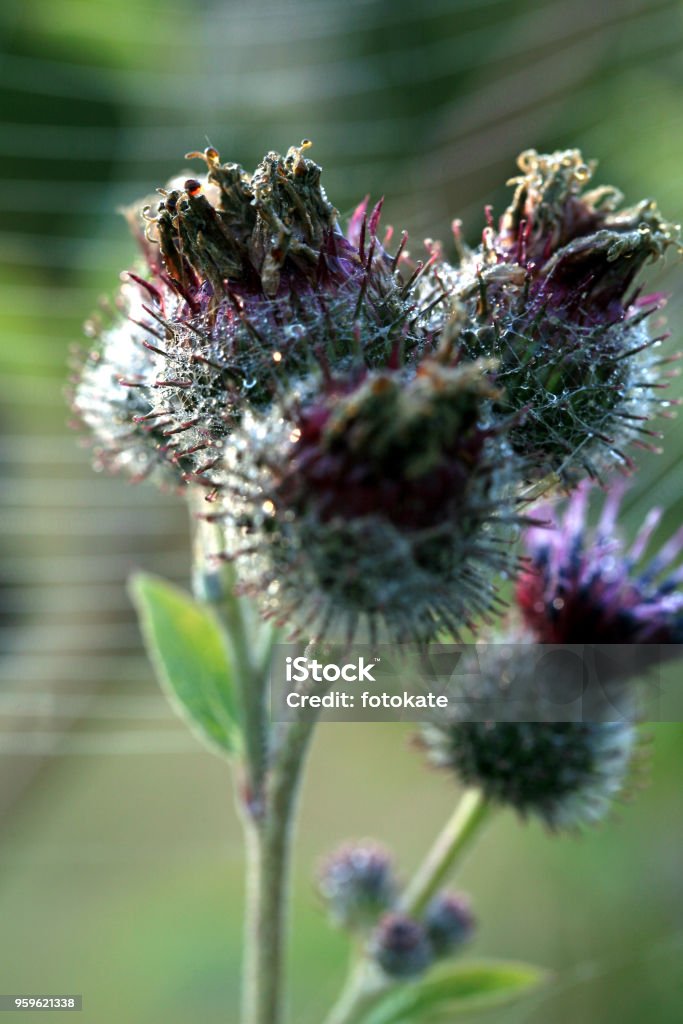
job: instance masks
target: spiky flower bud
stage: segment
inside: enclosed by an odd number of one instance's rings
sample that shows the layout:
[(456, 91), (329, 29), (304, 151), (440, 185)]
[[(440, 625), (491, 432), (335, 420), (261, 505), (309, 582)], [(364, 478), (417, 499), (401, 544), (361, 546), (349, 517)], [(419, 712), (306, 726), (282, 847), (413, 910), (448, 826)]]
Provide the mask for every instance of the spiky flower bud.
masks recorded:
[(174, 179), (157, 200), (127, 214), (144, 256), (144, 265), (128, 275), (118, 299), (125, 319), (103, 330), (83, 368), (73, 406), (98, 439), (104, 460), (112, 467), (146, 473), (162, 461), (178, 483), (190, 476), (196, 482), (209, 481), (226, 438), (247, 409), (265, 410), (289, 385), (324, 366), (383, 366), (400, 352), (402, 360), (428, 343), (429, 335), (418, 328), (421, 314), (411, 297), (412, 283), (403, 281), (395, 258), (386, 253), (377, 236), (381, 202), (368, 217), (363, 203), (344, 236), (320, 182), (321, 169), (304, 155), (307, 141), (284, 156), (270, 152), (250, 176), (238, 164), (222, 163), (215, 148), (198, 154), (207, 164), (207, 175)]
[(621, 691), (617, 702), (610, 687), (591, 690), (581, 713), (568, 712), (555, 664), (548, 666), (554, 676), (541, 676), (536, 646), (526, 635), (512, 634), (516, 642), (484, 645), (477, 651), (477, 672), (452, 694), (448, 711), (422, 728), (421, 741), (431, 764), (452, 772), (463, 785), (479, 788), (489, 800), (512, 807), (523, 817), (536, 816), (552, 830), (572, 829), (601, 820), (608, 812), (612, 802), (627, 786), (638, 742), (634, 703)]
[(552, 830), (572, 829), (598, 821), (606, 815), (613, 800), (622, 792), (636, 741), (635, 726), (624, 722), (522, 722), (502, 723), (453, 721), (449, 727), (445, 722), (439, 734), (434, 728), (429, 735), (433, 763), (453, 770), (464, 784), (480, 787), (489, 799), (513, 807), (522, 817), (537, 816)]
[(511, 181), (517, 186), (513, 200), (496, 229), (490, 215), (480, 248), (466, 253), (457, 272), (439, 271), (450, 283), (452, 326), (464, 351), (472, 357), (492, 356), (499, 362), (496, 380), (504, 395), (497, 407), (502, 414), (523, 413), (511, 432), (513, 448), (527, 460), (527, 473), (531, 478), (556, 473), (566, 484), (586, 475), (596, 477), (613, 464), (629, 465), (623, 446), (649, 432), (642, 425), (658, 404), (653, 394), (659, 362), (653, 353), (659, 339), (651, 336), (646, 320), (663, 303), (660, 295), (640, 296), (631, 286), (645, 262), (659, 260), (669, 246), (677, 243), (678, 229), (665, 221), (650, 199), (628, 209), (618, 209), (622, 196), (609, 186), (585, 191), (594, 169), (576, 149), (542, 156), (531, 150), (519, 156), (521, 176)]
[(391, 912), (383, 917), (372, 939), (371, 950), (375, 960), (386, 974), (395, 979), (407, 979), (423, 973), (433, 961), (433, 952), (424, 927), (406, 915)]
[(510, 546), (501, 539), (501, 527), (511, 518), (507, 495), (508, 479), (503, 443), (496, 431), (482, 425), (483, 410), (493, 393), (480, 364), (450, 366), (425, 358), (415, 367), (329, 378), (318, 392), (300, 394), (298, 401), (269, 417), (245, 419), (229, 450), (225, 506), (242, 579), (267, 609), (280, 618), (326, 634), (330, 628), (353, 636), (360, 622), (374, 635), (382, 628), (391, 636), (427, 640), (443, 629), (456, 630), (495, 602), (494, 575), (511, 564)]
[(446, 957), (453, 954), (472, 938), (476, 924), (469, 900), (464, 894), (442, 891), (435, 896), (426, 909), (423, 922), (430, 943), (436, 957)]
[(352, 929), (361, 929), (372, 925), (380, 915), (391, 907), (396, 895), (396, 879), (393, 864), (389, 853), (377, 843), (365, 841), (345, 845), (330, 856), (321, 867), (318, 878), (318, 889), (328, 908), (332, 921), (339, 926)]

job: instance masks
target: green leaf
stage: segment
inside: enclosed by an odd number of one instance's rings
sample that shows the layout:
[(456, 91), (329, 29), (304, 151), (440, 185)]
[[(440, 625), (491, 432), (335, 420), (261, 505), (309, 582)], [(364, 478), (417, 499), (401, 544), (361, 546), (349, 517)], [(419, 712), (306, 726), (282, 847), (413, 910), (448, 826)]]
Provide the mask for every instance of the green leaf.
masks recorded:
[(176, 711), (205, 744), (216, 753), (235, 754), (241, 746), (241, 732), (233, 669), (220, 627), (211, 609), (195, 601), (189, 594), (159, 578), (145, 574), (138, 574), (130, 581), (130, 592), (137, 611), (146, 648), (162, 689)]
[(392, 990), (363, 1020), (363, 1024), (446, 1024), (458, 1015), (487, 1010), (508, 1004), (532, 991), (547, 981), (548, 973), (537, 967), (523, 963), (500, 961), (469, 962), (442, 967), (430, 973), (427, 979)]

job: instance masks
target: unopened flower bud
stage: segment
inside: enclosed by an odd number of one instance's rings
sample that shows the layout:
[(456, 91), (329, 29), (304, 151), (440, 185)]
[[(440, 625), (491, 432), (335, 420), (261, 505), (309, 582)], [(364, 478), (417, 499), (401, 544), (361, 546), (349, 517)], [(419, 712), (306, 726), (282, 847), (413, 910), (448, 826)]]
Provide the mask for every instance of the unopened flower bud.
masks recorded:
[[(421, 740), (431, 764), (452, 772), (462, 785), (479, 788), (488, 800), (512, 807), (523, 817), (537, 817), (553, 831), (576, 828), (599, 821), (609, 812), (612, 802), (626, 791), (636, 758), (638, 738), (633, 697), (620, 686), (616, 696), (610, 687), (594, 686), (584, 697), (580, 714), (569, 712), (562, 686), (575, 681), (572, 671), (562, 680), (554, 663), (546, 663), (553, 677), (542, 676), (536, 646), (525, 633), (507, 635), (506, 642), (478, 646), (476, 652), (477, 672), (465, 672), (451, 696), (449, 711), (422, 727)], [(558, 669), (568, 667), (564, 658)]]
[(436, 957), (446, 957), (452, 954), (472, 938), (475, 927), (475, 919), (468, 899), (464, 894), (444, 891), (437, 894), (427, 907), (423, 922), (428, 937)]
[(381, 921), (373, 937), (371, 949), (375, 960), (386, 974), (397, 979), (411, 978), (424, 972), (433, 961), (433, 952), (424, 927), (409, 917), (398, 913), (386, 914)]
[(363, 928), (373, 924), (381, 914), (390, 908), (396, 895), (396, 880), (391, 858), (387, 851), (377, 844), (366, 841), (345, 845), (329, 857), (322, 866), (318, 878), (318, 889), (327, 905), (332, 921), (339, 926), (352, 929)]

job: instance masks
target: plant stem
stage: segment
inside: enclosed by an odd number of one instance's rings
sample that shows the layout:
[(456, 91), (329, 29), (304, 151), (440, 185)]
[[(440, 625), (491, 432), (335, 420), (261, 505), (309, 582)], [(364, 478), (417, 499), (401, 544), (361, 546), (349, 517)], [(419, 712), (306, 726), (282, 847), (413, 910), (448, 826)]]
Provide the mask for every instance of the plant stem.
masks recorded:
[(354, 1024), (361, 1021), (364, 1013), (372, 1008), (383, 993), (393, 986), (391, 979), (381, 977), (381, 971), (364, 955), (355, 965), (349, 975), (338, 1000), (323, 1024)]
[(260, 819), (245, 819), (248, 844), (248, 867), (243, 1019), (244, 1024), (280, 1024), (284, 1011), (283, 981), (287, 924), (287, 896), (290, 853), (296, 806), (303, 765), (315, 724), (314, 718), (309, 717), (295, 722), (290, 726), (269, 776), (264, 812)]
[[(402, 912), (415, 917), (419, 917), (476, 836), (489, 814), (490, 806), (479, 790), (472, 789), (465, 792), (455, 811), (438, 837), (400, 899), (398, 909)], [(352, 971), (341, 995), (324, 1024), (361, 1024), (364, 1016), (395, 983), (380, 972), (365, 954)]]
[(263, 792), (268, 761), (268, 728), (266, 706), (266, 694), (270, 663), (260, 664), (258, 626), (250, 620), (249, 611), (245, 599), (237, 597), (234, 592), (235, 578), (233, 566), (229, 565), (223, 568), (223, 596), (216, 608), (223, 625), (239, 688), (243, 718), (245, 746), (245, 761), (247, 781), (244, 797), (256, 818), (262, 812), (264, 796)]
[(478, 789), (468, 789), (464, 793), (453, 814), (431, 848), (423, 862), (404, 892), (400, 901), (399, 908), (402, 912), (415, 916), (420, 915), (456, 865), (487, 818), (490, 812), (490, 805)]
[[(239, 695), (244, 739), (243, 778), (237, 785), (237, 804), (244, 827), (247, 863), (242, 1009), (242, 1024), (280, 1024), (282, 1003), (281, 994), (285, 912), (285, 889), (292, 814), (297, 788), (298, 768), (292, 756), (269, 776), (268, 769), (271, 741), (266, 712), (266, 694), (273, 634), (263, 643), (263, 630), (247, 601), (235, 594), (236, 577), (232, 564), (220, 562), (217, 557), (225, 550), (221, 527), (205, 518), (203, 506), (200, 502), (193, 510), (193, 588), (197, 598), (212, 607), (221, 625)], [(298, 752), (303, 759), (305, 744)]]
[(247, 602), (234, 594), (234, 573), (231, 565), (201, 570), (199, 559), (212, 552), (206, 543), (200, 541), (202, 552), (195, 561), (195, 579), (200, 574), (203, 599), (211, 603), (223, 625), (239, 688), (244, 727), (246, 784), (237, 795), (244, 825), (247, 850), (247, 875), (242, 1024), (281, 1024), (284, 1008), (283, 981), (287, 918), (287, 886), (293, 823), (302, 768), (315, 723), (311, 715), (290, 725), (278, 750), (274, 752), (266, 701), (271, 652), (274, 633), (270, 627), (263, 627)]
[(267, 729), (265, 701), (269, 664), (261, 654), (263, 629), (246, 599), (238, 597), (235, 592), (236, 578), (234, 567), (229, 563), (222, 563), (216, 558), (225, 550), (221, 527), (203, 517), (201, 504), (194, 517), (193, 589), (196, 597), (212, 607), (222, 627), (226, 645), (229, 651), (242, 710), (245, 750), (246, 784), (244, 798), (255, 816), (261, 811), (267, 760)]

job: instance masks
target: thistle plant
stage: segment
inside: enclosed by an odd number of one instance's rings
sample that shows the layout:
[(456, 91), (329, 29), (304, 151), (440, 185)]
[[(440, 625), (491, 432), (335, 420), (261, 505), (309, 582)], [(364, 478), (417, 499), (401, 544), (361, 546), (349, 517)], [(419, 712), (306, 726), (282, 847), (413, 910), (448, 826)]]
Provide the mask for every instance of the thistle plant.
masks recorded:
[[(323, 860), (316, 883), (331, 924), (348, 931), (356, 953), (349, 979), (326, 1024), (416, 1024), (515, 999), (544, 980), (544, 972), (528, 965), (467, 959), (475, 922), (468, 897), (449, 888), (456, 865), (497, 808), (506, 806), (558, 833), (599, 822), (632, 786), (642, 754), (638, 673), (675, 654), (683, 633), (683, 571), (675, 565), (683, 543), (679, 533), (646, 561), (656, 510), (626, 551), (616, 529), (625, 471), (634, 472), (633, 448), (654, 448), (649, 420), (668, 403), (657, 396), (670, 373), (652, 322), (663, 296), (642, 292), (641, 269), (679, 245), (677, 231), (649, 200), (625, 209), (615, 188), (587, 188), (596, 167), (577, 152), (521, 154), (512, 202), (497, 223), (489, 211), (480, 247), (467, 249), (455, 224), (457, 259), (451, 264), (434, 242), (416, 262), (380, 223), (382, 204), (361, 203), (345, 226), (329, 200), (306, 141), (283, 156), (269, 152), (252, 174), (210, 149), (187, 156), (204, 164), (199, 176), (188, 170), (126, 215), (140, 250), (139, 262), (124, 275), (111, 320), (88, 323), (92, 346), (77, 368), (72, 407), (93, 437), (96, 463), (175, 491), (189, 505), (193, 529), (193, 597), (158, 579), (139, 575), (131, 586), (147, 645), (164, 690), (199, 738), (231, 764), (246, 839), (248, 872), (242, 1024), (281, 1024), (288, 1016), (284, 989), (288, 874), (299, 784), (316, 723), (311, 707), (280, 715), (269, 687), (276, 643), (395, 645), (425, 654), (433, 642), (466, 642), (465, 666), (477, 666), (450, 689), (448, 706), (419, 728), (418, 744), (426, 760), (464, 787), (463, 799), (411, 879), (400, 882), (392, 855), (375, 841), (350, 842)], [(538, 653), (548, 645), (617, 645), (647, 653), (613, 668), (579, 717), (558, 714), (556, 673), (538, 674)], [(608, 491), (595, 532), (587, 524), (589, 496), (598, 483)], [(505, 703), (514, 676), (514, 706)]]

